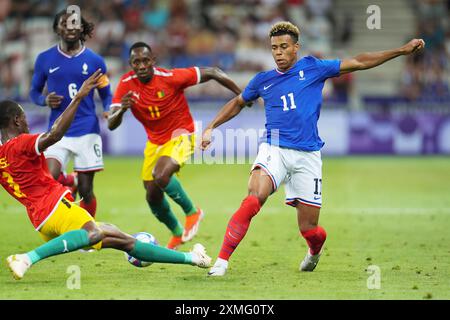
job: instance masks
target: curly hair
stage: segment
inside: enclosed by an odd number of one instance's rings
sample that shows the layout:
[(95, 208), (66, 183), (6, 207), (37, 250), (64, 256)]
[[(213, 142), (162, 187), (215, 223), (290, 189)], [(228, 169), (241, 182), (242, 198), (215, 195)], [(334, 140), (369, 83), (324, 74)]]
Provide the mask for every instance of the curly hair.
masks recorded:
[[(80, 36), (80, 40), (84, 43), (87, 39), (87, 37), (91, 38), (93, 34), (95, 24), (86, 20), (81, 15), (81, 23), (83, 27), (83, 31)], [(61, 17), (67, 14), (67, 10), (63, 10), (59, 12), (58, 12), (55, 17), (53, 23), (53, 29), (56, 34), (59, 21)]]
[(298, 27), (288, 21), (282, 21), (277, 23), (272, 26), (269, 32), (269, 38), (273, 37), (274, 36), (286, 35), (286, 34), (291, 36), (291, 37), (294, 41), (294, 43), (297, 43), (300, 35), (300, 31)]
[(8, 127), (11, 120), (12, 119), (16, 116), (20, 116), (22, 114), (23, 110), (17, 103), (11, 100), (2, 100), (4, 101), (0, 101), (0, 129), (3, 129)]

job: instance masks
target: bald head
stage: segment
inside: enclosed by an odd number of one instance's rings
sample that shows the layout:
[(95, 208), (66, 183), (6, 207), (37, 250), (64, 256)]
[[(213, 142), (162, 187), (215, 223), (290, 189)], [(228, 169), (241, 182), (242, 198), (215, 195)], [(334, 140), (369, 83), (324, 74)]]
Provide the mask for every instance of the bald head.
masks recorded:
[(17, 134), (24, 133), (29, 133), (28, 125), (26, 121), (25, 113), (23, 109), (17, 102), (10, 100), (4, 100), (0, 102), (0, 130), (4, 130), (16, 132)]
[(4, 101), (0, 101), (0, 129), (4, 129), (8, 127), (12, 119), (19, 117), (24, 113), (24, 111), (20, 105), (14, 101), (10, 100), (2, 100)]

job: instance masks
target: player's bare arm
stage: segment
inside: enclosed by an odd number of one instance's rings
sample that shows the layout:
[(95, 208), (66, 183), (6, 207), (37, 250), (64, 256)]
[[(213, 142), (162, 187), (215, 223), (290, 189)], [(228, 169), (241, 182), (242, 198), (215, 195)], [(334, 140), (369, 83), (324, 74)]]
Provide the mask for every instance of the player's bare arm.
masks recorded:
[(222, 124), (230, 120), (240, 113), (242, 109), (247, 105), (241, 94), (238, 95), (238, 96), (232, 99), (223, 106), (216, 116), (210, 123), (204, 131), (202, 137), (200, 148), (204, 150), (210, 145), (211, 141), (212, 130), (216, 128)]
[(375, 52), (363, 53), (356, 56), (350, 59), (343, 59), (340, 68), (340, 74), (343, 74), (360, 70), (364, 70), (372, 68), (380, 65), (390, 60), (403, 55), (407, 55), (418, 51), (424, 48), (425, 42), (421, 39), (414, 39), (409, 42), (403, 46), (395, 49), (383, 51)]
[(241, 90), (231, 78), (223, 71), (219, 68), (215, 67), (209, 67), (205, 68), (200, 68), (200, 70), (201, 78), (200, 83), (206, 82), (210, 80), (215, 80), (226, 88), (238, 95), (241, 93)]
[(121, 106), (116, 106), (111, 108), (110, 113), (110, 114), (107, 119), (108, 121), (108, 127), (111, 131), (112, 130), (116, 129), (122, 123), (123, 115), (134, 103), (136, 103), (135, 99), (134, 99), (131, 91), (130, 91), (122, 97), (121, 102)]
[(83, 98), (86, 97), (93, 88), (97, 87), (98, 81), (102, 75), (100, 68), (94, 73), (85, 81), (80, 89), (64, 112), (60, 115), (53, 125), (49, 132), (46, 133), (41, 136), (38, 143), (38, 148), (40, 152), (46, 150), (50, 146), (61, 140), (64, 135), (70, 126), (74, 118), (79, 105)]

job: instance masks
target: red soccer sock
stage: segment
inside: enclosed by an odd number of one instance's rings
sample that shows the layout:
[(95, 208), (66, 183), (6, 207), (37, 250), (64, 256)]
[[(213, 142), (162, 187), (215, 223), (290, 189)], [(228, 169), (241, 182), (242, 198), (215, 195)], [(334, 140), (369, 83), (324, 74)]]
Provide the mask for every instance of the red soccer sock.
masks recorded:
[(68, 186), (72, 186), (71, 187), (75, 185), (75, 178), (77, 174), (76, 172), (73, 172), (71, 173), (66, 176), (66, 182)]
[(66, 176), (67, 175), (63, 175), (65, 174), (61, 172), (60, 175), (57, 180), (60, 183), (64, 186), (68, 186), (71, 187), (74, 185), (75, 181), (75, 177), (76, 173), (74, 172), (71, 173)]
[(80, 203), (80, 207), (81, 207), (87, 211), (88, 211), (90, 215), (94, 218), (95, 218), (97, 205), (96, 199), (94, 196), (91, 201), (88, 203), (83, 200)]
[(310, 254), (315, 255), (319, 253), (326, 239), (327, 235), (325, 231), (322, 227), (318, 226), (314, 228), (303, 232), (301, 232), (301, 234), (305, 239), (310, 249)]
[(64, 186), (66, 186), (66, 175), (65, 177), (64, 173), (61, 172), (57, 180), (60, 183)]
[(257, 197), (252, 195), (246, 197), (242, 202), (240, 207), (234, 214), (231, 218), (227, 227), (224, 238), (222, 246), (219, 254), (219, 258), (226, 260), (228, 260), (241, 241), (244, 237), (249, 227), (251, 220), (260, 210), (261, 206)]

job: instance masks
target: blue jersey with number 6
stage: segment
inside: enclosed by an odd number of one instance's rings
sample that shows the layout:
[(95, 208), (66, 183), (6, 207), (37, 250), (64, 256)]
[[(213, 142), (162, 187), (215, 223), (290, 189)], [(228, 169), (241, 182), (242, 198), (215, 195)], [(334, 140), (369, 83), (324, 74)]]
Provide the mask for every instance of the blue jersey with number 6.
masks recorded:
[(243, 99), (247, 102), (252, 101), (260, 97), (264, 100), (266, 117), (266, 141), (271, 144), (293, 149), (307, 151), (318, 151), (325, 145), (318, 135), (317, 123), (319, 118), (322, 101), (322, 90), (326, 79), (331, 77), (338, 76), (340, 72), (340, 60), (321, 60), (311, 56), (306, 56), (299, 60), (294, 66), (284, 73), (277, 69), (259, 73), (252, 79), (242, 93)]
[[(49, 129), (67, 107), (77, 92), (81, 87), (84, 81), (98, 69), (104, 74), (100, 80), (97, 89), (102, 102), (104, 111), (108, 111), (112, 100), (112, 96), (108, 77), (106, 75), (106, 66), (103, 58), (91, 50), (83, 46), (80, 52), (74, 56), (70, 56), (61, 51), (58, 45), (51, 48), (39, 54), (36, 60), (32, 80), (30, 94), (32, 101), (38, 105), (42, 106), (46, 106), (45, 99), (46, 95), (41, 94), (46, 83), (48, 93), (55, 92), (56, 94), (64, 97), (58, 108), (52, 108), (49, 121)], [(94, 90), (92, 90), (87, 97), (82, 100), (76, 113), (75, 118), (65, 136), (72, 137), (76, 137), (92, 133), (99, 133), (100, 131), (94, 100)]]

